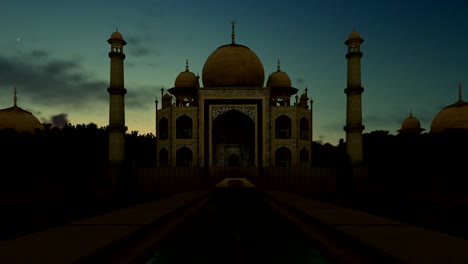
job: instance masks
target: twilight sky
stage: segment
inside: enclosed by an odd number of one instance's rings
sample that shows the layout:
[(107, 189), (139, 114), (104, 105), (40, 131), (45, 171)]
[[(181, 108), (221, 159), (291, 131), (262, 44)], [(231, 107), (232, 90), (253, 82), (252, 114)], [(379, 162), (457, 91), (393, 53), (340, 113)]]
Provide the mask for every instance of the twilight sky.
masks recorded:
[(293, 84), (301, 95), (306, 85), (313, 100), (314, 121), (313, 126), (314, 140), (336, 145), (340, 138), (346, 138), (344, 132), (346, 101), (345, 95), (347, 62), (345, 56), (347, 49), (344, 42), (354, 27), (365, 40), (362, 47), (363, 122), (366, 128), (364, 133), (376, 130), (387, 130), (394, 135), (411, 109), (427, 132), (434, 117), (443, 107), (455, 102), (458, 97), (458, 82), (462, 82), (465, 102), (468, 95), (468, 2), (451, 0), (441, 1), (340, 1), (336, 0), (312, 1), (243, 0), (233, 1), (209, 0), (143, 1), (110, 1), (104, 0), (58, 1), (1, 0), (0, 8), (0, 109), (13, 106), (13, 86), (18, 88), (18, 106), (31, 112), (43, 122), (82, 124), (94, 123), (101, 127), (108, 124), (108, 93), (110, 61), (107, 54), (111, 46), (106, 42), (117, 26), (127, 42), (125, 49), (126, 124), (130, 131), (137, 130), (140, 134), (155, 133), (155, 99), (160, 97), (160, 87), (171, 88), (178, 74), (185, 69), (185, 60), (188, 59), (190, 71), (201, 74), (205, 60), (216, 48), (231, 42), (231, 20), (236, 19), (236, 43), (248, 46), (262, 61), (265, 72), (265, 84), (268, 75), (276, 70), (277, 60), (281, 60), (281, 69), (289, 75)]

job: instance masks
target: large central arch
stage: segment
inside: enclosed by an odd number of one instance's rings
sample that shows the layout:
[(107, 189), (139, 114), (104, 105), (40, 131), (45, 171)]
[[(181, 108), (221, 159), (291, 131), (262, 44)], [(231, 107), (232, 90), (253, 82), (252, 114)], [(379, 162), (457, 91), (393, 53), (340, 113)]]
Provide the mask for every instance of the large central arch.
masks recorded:
[(246, 114), (236, 110), (232, 109), (216, 117), (213, 121), (211, 134), (212, 142), (212, 148), (213, 166), (230, 167), (246, 167), (255, 166), (255, 124), (253, 119)]

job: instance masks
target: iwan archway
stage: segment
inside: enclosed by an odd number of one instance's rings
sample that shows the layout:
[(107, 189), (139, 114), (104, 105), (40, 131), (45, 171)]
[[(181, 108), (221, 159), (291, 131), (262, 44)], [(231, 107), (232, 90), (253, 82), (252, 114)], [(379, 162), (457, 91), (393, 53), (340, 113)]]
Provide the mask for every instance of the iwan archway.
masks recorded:
[(214, 116), (211, 124), (210, 143), (210, 154), (211, 166), (222, 167), (248, 167), (257, 166), (258, 160), (256, 156), (257, 150), (255, 115), (256, 106), (251, 107), (230, 107), (222, 108), (218, 107), (217, 112)]

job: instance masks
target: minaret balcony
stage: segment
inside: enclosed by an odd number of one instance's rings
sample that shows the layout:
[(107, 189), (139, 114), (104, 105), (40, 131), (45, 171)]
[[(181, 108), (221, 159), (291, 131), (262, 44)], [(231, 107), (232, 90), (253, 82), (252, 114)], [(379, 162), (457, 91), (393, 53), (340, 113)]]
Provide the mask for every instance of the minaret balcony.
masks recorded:
[(351, 87), (345, 88), (344, 92), (346, 95), (355, 94), (359, 94), (363, 93), (364, 89), (364, 88), (360, 86), (358, 87)]
[(125, 54), (121, 52), (112, 51), (108, 53), (108, 56), (111, 58), (115, 56), (120, 57), (121, 57), (122, 60), (126, 58), (126, 55)]
[(363, 53), (361, 52), (354, 51), (352, 52), (348, 52), (346, 55), (346, 59), (348, 59), (352, 57), (357, 57), (361, 58), (363, 55)]
[(110, 94), (125, 95), (127, 91), (125, 88), (118, 88), (114, 87), (110, 87), (108, 88), (107, 89), (108, 93)]
[(108, 130), (106, 131), (113, 131), (124, 132), (124, 133), (128, 130), (127, 126), (117, 125), (108, 125), (106, 129)]
[(349, 124), (345, 126), (344, 127), (344, 131), (349, 132), (362, 132), (365, 128), (365, 126), (361, 124)]

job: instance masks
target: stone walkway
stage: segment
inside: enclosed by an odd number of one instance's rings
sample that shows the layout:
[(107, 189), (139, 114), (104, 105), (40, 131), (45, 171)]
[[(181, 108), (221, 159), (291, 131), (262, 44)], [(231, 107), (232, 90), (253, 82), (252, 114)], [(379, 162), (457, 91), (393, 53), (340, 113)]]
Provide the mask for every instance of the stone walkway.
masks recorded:
[[(359, 211), (323, 202), (315, 199), (280, 191), (262, 190), (267, 198), (278, 205), (283, 205), (285, 214), (290, 208), (303, 213), (302, 221), (314, 223), (319, 227), (316, 233), (322, 234), (322, 241), (324, 246), (335, 247), (335, 253), (340, 254), (345, 263), (367, 263), (361, 261), (346, 247), (354, 244), (365, 245), (369, 250), (369, 255), (379, 251), (384, 256), (388, 256), (393, 260), (405, 263), (468, 263), (468, 241), (460, 238)], [(104, 252), (123, 241), (127, 241), (136, 233), (146, 233), (149, 226), (156, 226), (162, 217), (172, 213), (186, 210), (193, 207), (194, 201), (203, 200), (211, 190), (197, 190), (178, 194), (158, 200), (111, 212), (13, 239), (0, 242), (0, 263), (72, 263), (84, 261), (97, 252)], [(147, 240), (138, 238), (135, 248), (140, 248), (154, 242), (155, 237), (149, 233)], [(333, 230), (339, 235), (337, 240), (331, 240), (329, 234), (323, 231), (327, 229)], [(142, 252), (133, 252), (128, 258), (138, 255)]]
[(286, 192), (267, 190), (263, 192), (270, 198), (275, 201), (297, 210), (305, 214), (313, 221), (329, 227), (345, 235), (349, 238), (357, 243), (363, 244), (395, 259), (404, 263), (468, 263), (468, 240), (461, 239), (447, 234), (430, 230), (359, 211), (341, 207), (310, 198), (305, 197)]
[(55, 264), (74, 263), (118, 242), (124, 240), (133, 234), (154, 223), (163, 216), (182, 208), (208, 194), (211, 190), (198, 190), (174, 195), (158, 200), (111, 212), (67, 224), (39, 232), (0, 242), (0, 263), (42, 263)]

